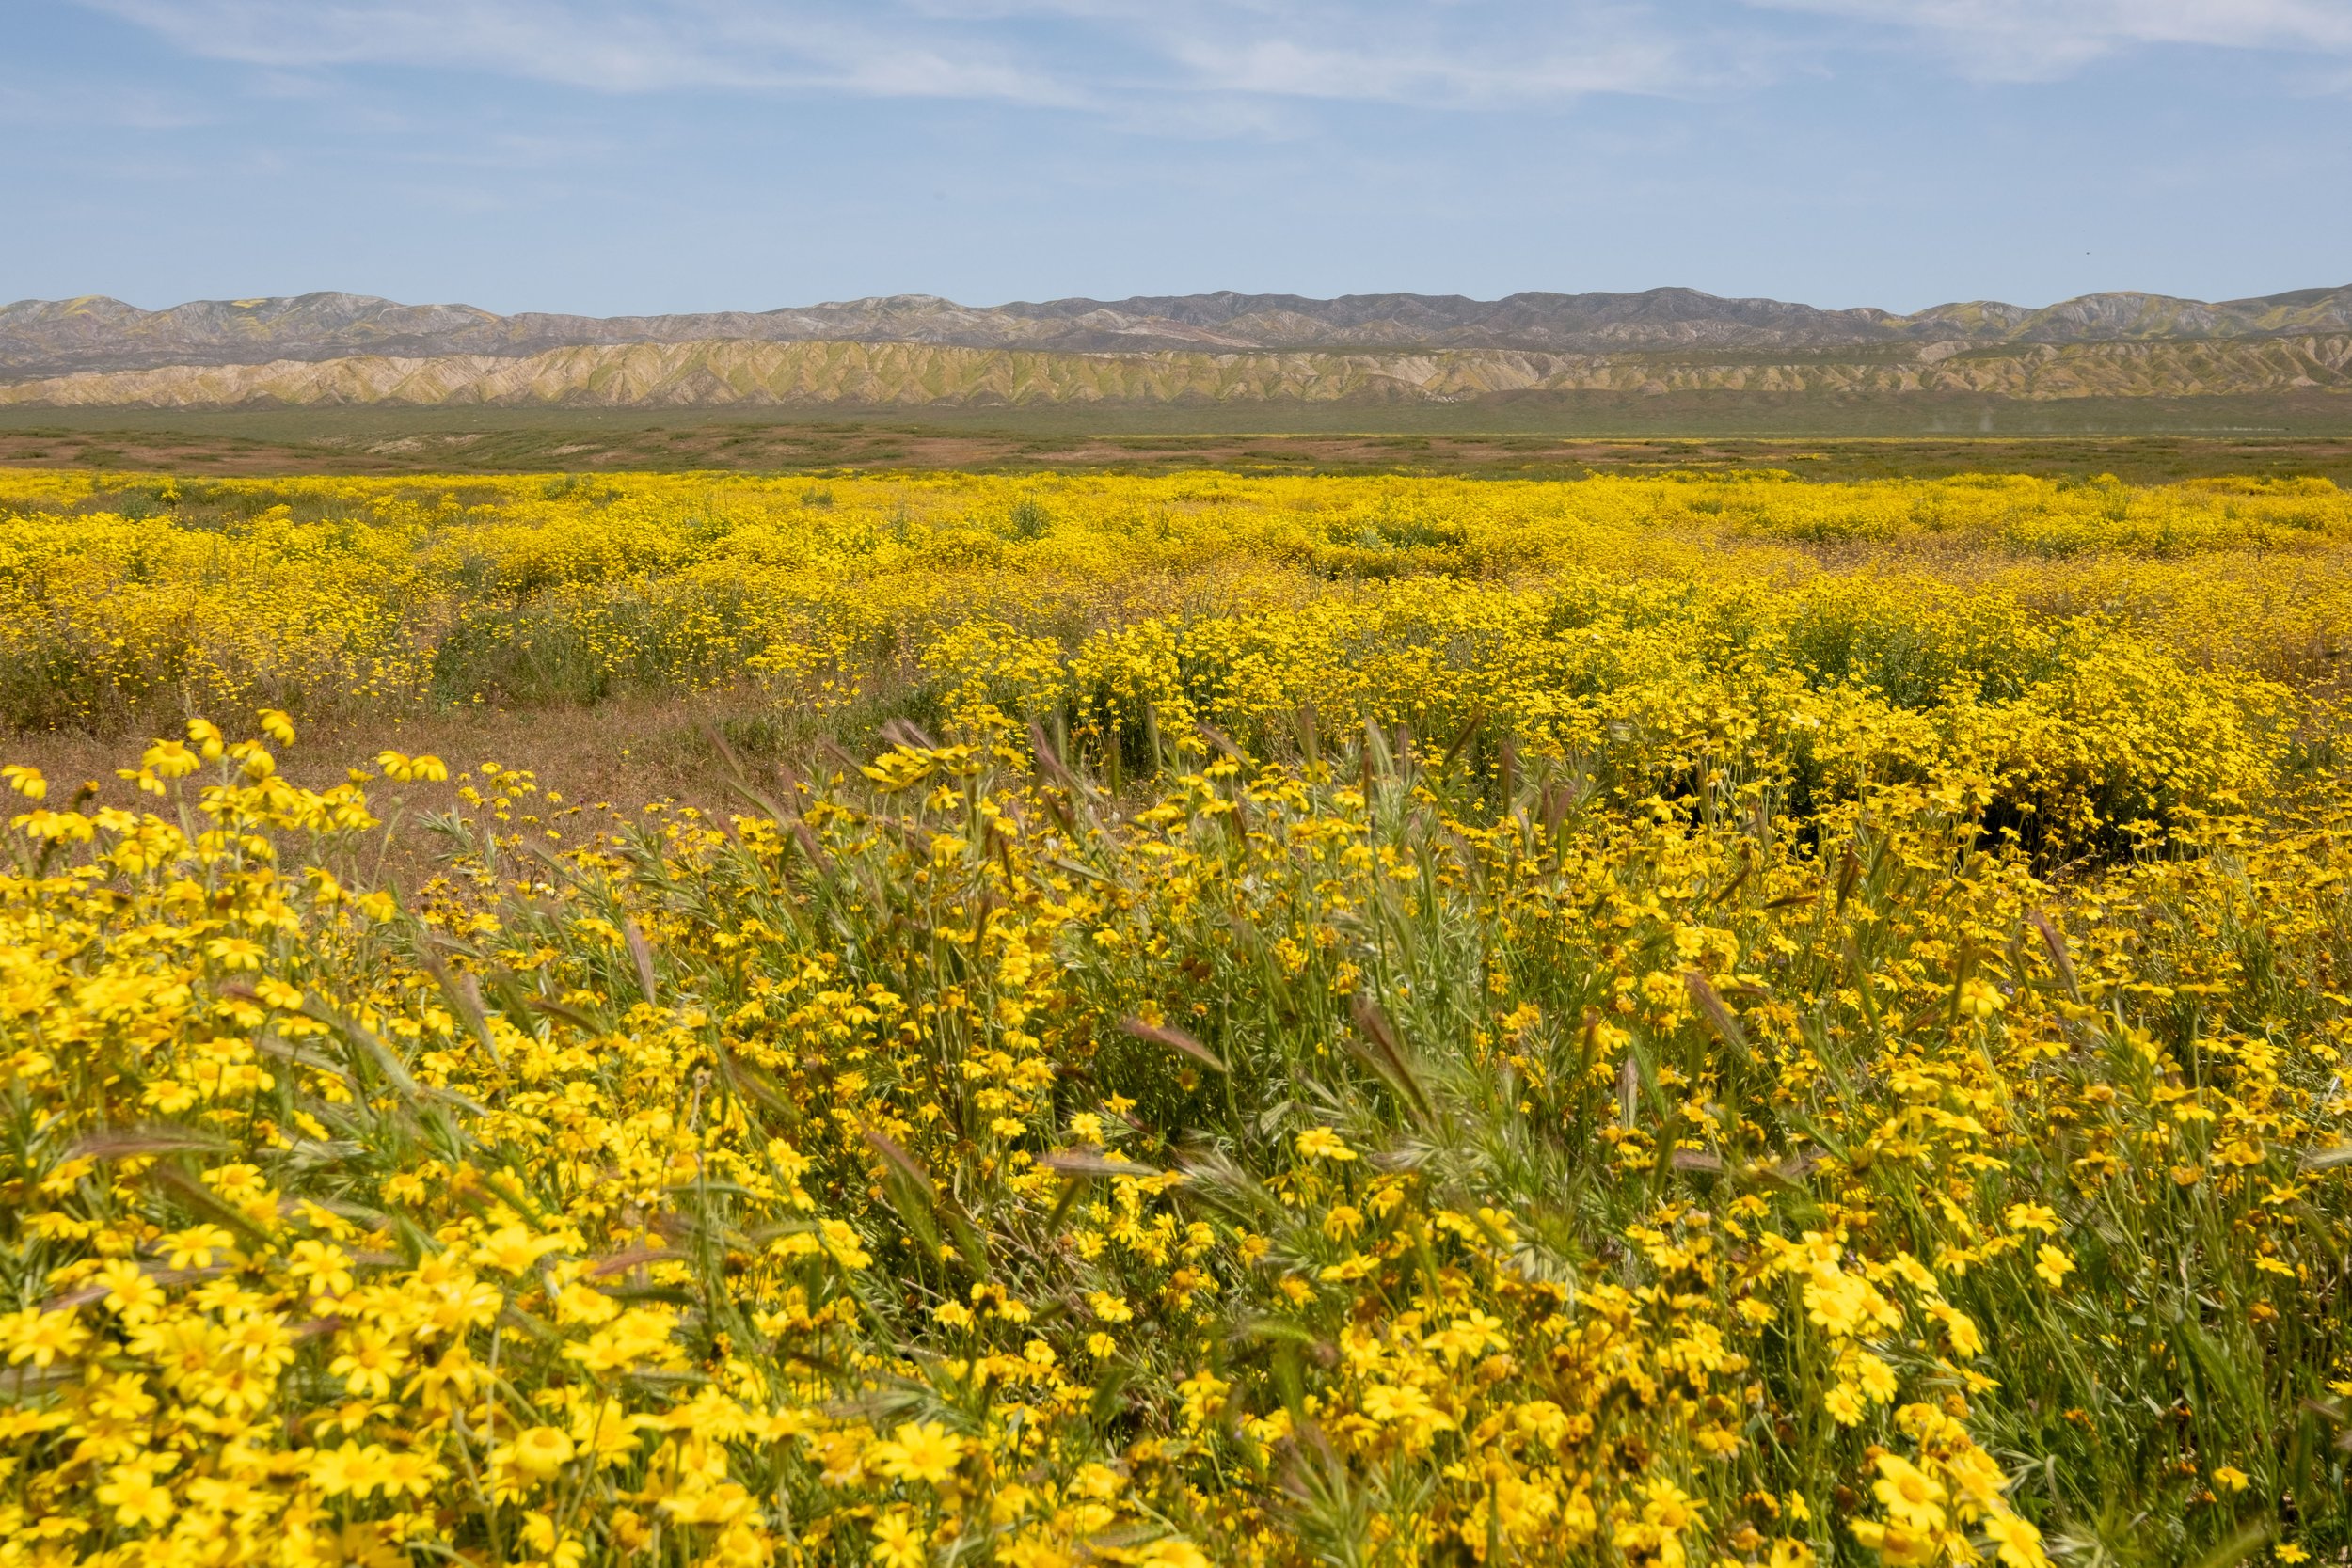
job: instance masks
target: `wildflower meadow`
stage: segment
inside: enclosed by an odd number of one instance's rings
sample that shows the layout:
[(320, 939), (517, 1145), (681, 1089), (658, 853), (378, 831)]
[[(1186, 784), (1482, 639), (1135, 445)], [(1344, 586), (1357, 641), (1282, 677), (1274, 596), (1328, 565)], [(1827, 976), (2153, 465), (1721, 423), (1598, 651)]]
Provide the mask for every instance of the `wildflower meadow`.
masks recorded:
[[(86, 784), (12, 756), (0, 934), (0, 1564), (858, 1565), (1604, 1564), (1661, 1568), (2300, 1562), (2352, 1553), (2352, 825), (2343, 671), (2352, 641), (2352, 499), (2324, 481), (2074, 482), (1994, 476), (1841, 484), (1688, 472), (1548, 483), (1255, 474), (196, 480), (0, 472), (0, 721), (25, 757), (58, 734), (104, 739), (119, 770)], [(714, 807), (654, 799), (591, 810), (534, 757), (419, 754), (392, 721), (498, 710), (579, 725), (625, 696), (693, 698)], [(374, 727), (366, 768), (321, 769), (307, 748)]]

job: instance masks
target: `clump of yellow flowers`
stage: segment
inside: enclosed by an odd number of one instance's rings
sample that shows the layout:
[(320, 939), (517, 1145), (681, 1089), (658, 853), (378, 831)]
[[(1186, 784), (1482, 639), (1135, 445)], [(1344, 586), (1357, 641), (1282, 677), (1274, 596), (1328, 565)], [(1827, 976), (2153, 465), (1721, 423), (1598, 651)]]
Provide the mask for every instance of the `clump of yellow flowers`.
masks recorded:
[[(442, 820), (448, 870), (421, 888), (377, 884), (391, 796), (451, 772), (439, 759), (386, 750), (369, 777), (314, 791), (280, 771), (297, 715), (183, 723), (123, 757), (138, 809), (101, 806), (16, 764), (0, 901), (0, 1563), (1124, 1565), (1617, 1562), (1645, 1568), (2247, 1559), (2352, 1548), (2352, 1109), (2341, 1072), (2352, 1028), (2352, 847), (2329, 666), (2341, 502), (2299, 489), (2162, 502), (2203, 578), (2132, 530), (2138, 493), (2090, 487), (2080, 525), (2114, 538), (1985, 582), (1952, 562), (1840, 562), (1878, 524), (1778, 485), (1609, 481), (1585, 499), (1684, 515), (1550, 524), (1602, 555), (1546, 566), (1525, 494), (1207, 478), (1248, 493), (1264, 533), (1213, 558), (1172, 488), (1103, 482), (1088, 527), (1132, 540), (1134, 614), (1063, 627), (937, 600), (909, 677), (937, 681), (938, 724), (813, 778), (731, 764), (739, 814), (660, 809), (592, 841), (505, 819), (532, 776), (477, 768)], [(1309, 502), (1354, 508), (1356, 560), (1525, 535), (1524, 577), (1268, 565)], [(2073, 526), (2054, 486), (1910, 491), (1881, 534), (2009, 528), (2024, 551)], [(415, 573), (469, 527), (443, 511), (384, 518)], [(1806, 516), (1823, 550), (1741, 588), (1740, 549), (1785, 550)], [(1001, 503), (1010, 482), (939, 481), (941, 509)], [(948, 549), (914, 506), (902, 547), (882, 514), (872, 548)], [(1049, 502), (999, 546), (1049, 546), (1064, 526)], [(465, 572), (521, 568), (486, 546)]]
[(1807, 485), (1774, 475), (1597, 477), (1571, 483), (1230, 475), (780, 479), (743, 475), (186, 481), (0, 471), (0, 722), (21, 730), (151, 731), (197, 714), (274, 708), (350, 726), (430, 708), (594, 704), (621, 693), (720, 692), (779, 730), (869, 740), (888, 715), (965, 724), (983, 707), (1036, 721), (1116, 787), (1157, 767), (1161, 746), (1206, 721), (1257, 755), (1291, 750), (1298, 709), (1443, 742), (1480, 720), (1474, 747), (1572, 759), (1581, 777), (1638, 800), (1656, 780), (1754, 763), (1782, 773), (1798, 802), (1966, 754), (1997, 787), (1993, 815), (2031, 847), (2059, 858), (2173, 813), (2250, 801), (2298, 752), (2312, 692), (2339, 679), (2352, 620), (2352, 500), (2324, 480), (2203, 481), (2146, 488), (2007, 476)]

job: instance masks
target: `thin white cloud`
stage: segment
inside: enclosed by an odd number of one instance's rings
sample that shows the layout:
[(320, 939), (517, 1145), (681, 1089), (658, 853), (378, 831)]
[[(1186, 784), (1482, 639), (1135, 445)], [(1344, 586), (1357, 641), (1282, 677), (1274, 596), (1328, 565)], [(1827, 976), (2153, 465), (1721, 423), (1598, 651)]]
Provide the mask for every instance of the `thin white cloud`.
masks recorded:
[(2352, 55), (2352, 0), (1749, 0), (1756, 8), (1867, 23), (1930, 45), (1970, 74), (2007, 80), (2046, 80), (2063, 77), (2098, 58), (2133, 47), (2170, 45), (2235, 50), (2281, 50), (2334, 55)]
[(2059, 78), (2107, 54), (2141, 45), (2289, 50), (2325, 61), (2352, 55), (2352, 0), (81, 0), (160, 34), (189, 53), (285, 74), (375, 65), (470, 71), (620, 93), (701, 88), (953, 100), (1085, 109), (1135, 128), (1197, 126), (1202, 134), (1292, 123), (1284, 104), (1350, 102), (1467, 109), (1530, 107), (1599, 94), (1695, 95), (1800, 71), (1833, 71), (1856, 41), (1924, 46), (1969, 75), (2019, 81)]
[(688, 87), (830, 89), (872, 96), (972, 100), (1098, 109), (1135, 118), (1137, 96), (1348, 100), (1468, 106), (1518, 104), (1601, 92), (1671, 93), (1720, 75), (1644, 7), (1581, 0), (87, 0), (83, 3), (153, 30), (191, 53), (281, 71), (381, 65), (472, 70), (624, 93)]
[[(1556, 10), (1539, 21), (1516, 8), (1425, 6), (1301, 6), (1257, 18), (1258, 26), (1179, 25), (1166, 8), (1149, 27), (1156, 47), (1198, 82), (1229, 91), (1309, 99), (1499, 106), (1604, 93), (1671, 93), (1722, 74), (1699, 50), (1659, 30), (1643, 14), (1624, 9)], [(1187, 21), (1220, 21), (1200, 15), (1198, 7)]]
[(95, 8), (155, 31), (192, 54), (280, 71), (381, 65), (469, 70), (621, 93), (691, 87), (767, 88), (829, 87), (866, 94), (1054, 103), (1071, 98), (1062, 84), (1026, 70), (1007, 51), (981, 38), (949, 40), (894, 25), (886, 8), (832, 4), (775, 7), (711, 0), (84, 0)]

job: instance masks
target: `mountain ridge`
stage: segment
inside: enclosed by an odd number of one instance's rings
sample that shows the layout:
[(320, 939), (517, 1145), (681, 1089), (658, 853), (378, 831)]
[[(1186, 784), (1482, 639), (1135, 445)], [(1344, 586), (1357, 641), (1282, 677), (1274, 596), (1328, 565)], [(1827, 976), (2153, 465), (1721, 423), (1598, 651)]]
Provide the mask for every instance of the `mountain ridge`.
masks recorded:
[(2037, 309), (1992, 301), (1955, 302), (1903, 315), (1866, 307), (1834, 309), (1761, 298), (1724, 298), (1684, 288), (1571, 294), (1527, 291), (1497, 300), (1404, 293), (1316, 297), (1232, 291), (1107, 300), (1076, 298), (971, 308), (930, 294), (900, 294), (767, 310), (601, 317), (532, 311), (505, 316), (462, 304), (414, 305), (331, 291), (294, 296), (189, 302), (151, 312), (102, 295), (0, 305), (0, 382), (32, 382), (86, 372), (329, 362), (354, 356), (528, 358), (561, 349), (652, 344), (861, 342), (1080, 355), (1158, 353), (1527, 352), (1577, 355), (1951, 348), (2273, 339), (2352, 329), (2352, 284), (2213, 303), (2124, 291), (2089, 294)]
[(396, 405), (937, 407), (1277, 403), (1455, 403), (1550, 392), (1761, 392), (1885, 397), (1954, 392), (2028, 400), (2352, 390), (2352, 331), (2240, 339), (1978, 345), (1941, 341), (1896, 354), (1713, 359), (1704, 355), (1573, 355), (1520, 350), (1064, 353), (907, 342), (718, 341), (570, 346), (535, 355), (347, 356), (333, 359), (87, 372), (0, 385), (0, 406), (210, 408)]

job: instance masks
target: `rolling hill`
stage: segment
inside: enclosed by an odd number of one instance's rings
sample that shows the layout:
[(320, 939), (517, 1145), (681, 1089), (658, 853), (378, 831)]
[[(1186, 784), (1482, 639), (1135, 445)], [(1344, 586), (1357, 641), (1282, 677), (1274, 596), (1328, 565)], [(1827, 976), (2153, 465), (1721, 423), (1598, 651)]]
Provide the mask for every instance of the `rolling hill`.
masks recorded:
[(2041, 309), (1972, 301), (1903, 315), (1661, 289), (1629, 294), (1520, 293), (1497, 301), (1405, 293), (1318, 298), (1231, 293), (971, 308), (919, 294), (767, 311), (610, 318), (492, 313), (458, 304), (413, 306), (348, 293), (188, 304), (152, 312), (100, 297), (0, 306), (0, 405), (176, 407), (416, 404), (872, 407), (1284, 402), (1428, 403), (1565, 391), (1820, 393), (1868, 398), (1955, 391), (2014, 399), (2269, 394), (2352, 388), (2352, 286), (2214, 303), (2126, 293), (2092, 294)]
[(1060, 354), (906, 343), (721, 341), (571, 347), (522, 357), (355, 356), (317, 361), (87, 372), (0, 385), (0, 405), (218, 408), (302, 405), (833, 406), (860, 408), (1115, 404), (1204, 404), (1264, 402), (1459, 403), (1503, 395), (1573, 391), (1819, 393), (1867, 397), (1957, 391), (2010, 399), (2183, 396), (2352, 388), (2352, 332), (2286, 338), (2027, 345), (1976, 349), (1931, 343), (1893, 356), (1716, 358), (1699, 355), (1565, 355), (1513, 351)]

